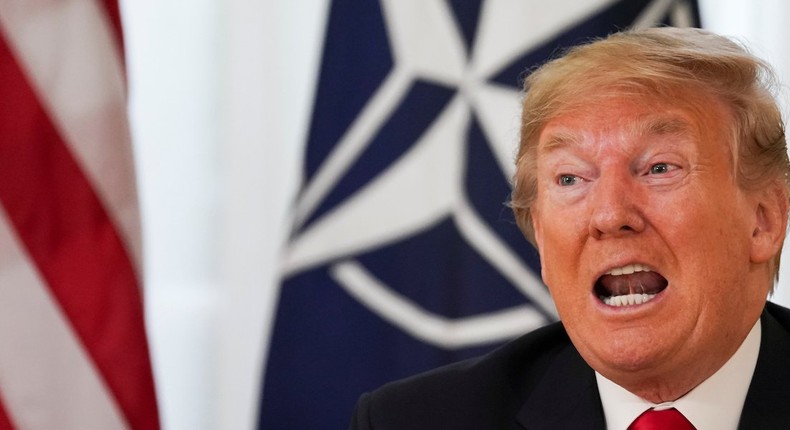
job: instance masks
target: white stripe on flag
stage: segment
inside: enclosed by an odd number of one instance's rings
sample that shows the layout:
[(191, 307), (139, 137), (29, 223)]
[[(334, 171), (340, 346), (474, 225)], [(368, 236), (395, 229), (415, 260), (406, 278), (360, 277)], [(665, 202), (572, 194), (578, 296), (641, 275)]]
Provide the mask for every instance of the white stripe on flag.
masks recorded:
[(470, 317), (451, 319), (428, 311), (386, 286), (360, 264), (354, 260), (348, 260), (333, 265), (330, 270), (331, 276), (344, 290), (379, 316), (420, 340), (447, 349), (456, 349), (479, 346), (507, 340), (545, 325), (545, 317), (531, 306), (522, 305)]
[(124, 67), (107, 13), (95, 0), (24, 0), (0, 0), (0, 26), (19, 61), (26, 71), (50, 117), (85, 172), (116, 225), (139, 275), (141, 259), (140, 226), (134, 177), (133, 157), (127, 119)]
[(10, 226), (5, 212), (0, 204), (0, 298), (0, 385), (7, 413), (18, 428), (28, 430), (73, 429), (122, 429), (129, 428), (111, 394), (56, 304), (41, 278), (22, 249)]
[(632, 25), (633, 28), (645, 28), (654, 26), (660, 22), (674, 6), (677, 0), (654, 0), (640, 15)]

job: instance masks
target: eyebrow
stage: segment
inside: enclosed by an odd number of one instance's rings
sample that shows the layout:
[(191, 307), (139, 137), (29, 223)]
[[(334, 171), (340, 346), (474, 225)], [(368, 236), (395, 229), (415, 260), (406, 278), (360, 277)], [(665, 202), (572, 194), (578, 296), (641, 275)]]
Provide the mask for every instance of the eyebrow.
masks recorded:
[(692, 134), (692, 127), (687, 121), (677, 117), (652, 117), (644, 121), (640, 121), (635, 124), (631, 131), (638, 136), (669, 135), (688, 135)]
[[(640, 120), (631, 124), (626, 128), (627, 132), (633, 136), (658, 136), (671, 135), (680, 136), (693, 134), (693, 128), (689, 122), (681, 118), (673, 116), (648, 116), (644, 120)], [(539, 150), (543, 152), (550, 152), (557, 149), (578, 144), (583, 140), (581, 133), (568, 129), (561, 129), (553, 132), (548, 137), (539, 147)]]
[(550, 152), (556, 149), (580, 143), (582, 139), (581, 135), (568, 130), (558, 130), (550, 135), (548, 139), (539, 146), (540, 151)]

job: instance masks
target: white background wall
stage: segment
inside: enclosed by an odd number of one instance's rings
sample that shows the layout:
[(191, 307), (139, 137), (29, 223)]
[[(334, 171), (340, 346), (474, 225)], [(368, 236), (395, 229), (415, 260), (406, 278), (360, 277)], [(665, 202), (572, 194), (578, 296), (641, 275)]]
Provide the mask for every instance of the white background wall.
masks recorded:
[[(122, 0), (128, 55), (131, 118), (135, 142), (144, 226), (146, 303), (149, 331), (164, 429), (250, 429), (254, 427), (260, 375), (276, 293), (276, 256), (286, 234), (288, 205), (297, 185), (297, 178), (328, 0), (304, 0), (251, 2), (240, 0)], [(790, 2), (783, 0), (700, 0), (705, 27), (741, 38), (779, 69), (783, 82), (790, 84), (790, 50), (785, 46), (790, 37)], [(786, 261), (775, 300), (790, 305), (790, 261)]]

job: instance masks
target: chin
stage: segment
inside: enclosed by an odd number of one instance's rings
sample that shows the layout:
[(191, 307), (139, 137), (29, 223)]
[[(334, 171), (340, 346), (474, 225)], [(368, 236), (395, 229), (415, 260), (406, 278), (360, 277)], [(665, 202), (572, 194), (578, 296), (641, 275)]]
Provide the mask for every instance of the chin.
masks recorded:
[[(595, 352), (590, 351), (593, 357), (585, 358), (592, 367), (605, 375), (610, 372), (627, 373), (631, 374), (638, 373), (650, 373), (665, 364), (668, 358), (651, 338), (643, 337), (638, 340), (630, 340), (621, 338), (613, 339)], [(602, 369), (608, 369), (606, 373)]]

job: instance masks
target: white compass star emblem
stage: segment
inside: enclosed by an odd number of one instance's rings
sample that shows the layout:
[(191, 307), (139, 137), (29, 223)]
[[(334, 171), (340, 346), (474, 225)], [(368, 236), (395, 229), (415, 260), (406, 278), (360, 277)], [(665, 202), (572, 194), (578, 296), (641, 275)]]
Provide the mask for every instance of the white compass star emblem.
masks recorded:
[[(535, 1), (515, 0), (490, 0), (483, 3), (474, 43), (468, 54), (463, 37), (447, 0), (381, 0), (394, 61), (393, 68), (305, 188), (296, 206), (297, 235), (293, 237), (284, 259), (285, 277), (319, 265), (330, 264), (330, 275), (353, 297), (383, 318), (417, 338), (445, 348), (461, 348), (509, 338), (547, 323), (546, 315), (556, 316), (555, 306), (539, 278), (480, 217), (469, 202), (464, 187), (466, 155), (465, 138), (472, 117), (477, 118), (505, 179), (511, 176), (519, 125), (519, 89), (488, 82), (489, 78), (517, 58), (597, 10), (613, 3), (609, 0), (578, 2), (574, 0)], [(452, 319), (432, 313), (387, 286), (353, 257), (416, 234), (450, 218), (469, 245), (533, 303), (478, 315)], [(305, 223), (353, 164), (399, 105), (417, 80), (456, 89), (455, 95), (414, 145), (401, 157), (349, 198), (305, 227)], [(653, 20), (656, 10), (642, 15), (642, 24)]]

